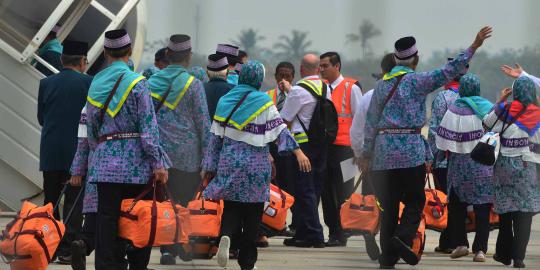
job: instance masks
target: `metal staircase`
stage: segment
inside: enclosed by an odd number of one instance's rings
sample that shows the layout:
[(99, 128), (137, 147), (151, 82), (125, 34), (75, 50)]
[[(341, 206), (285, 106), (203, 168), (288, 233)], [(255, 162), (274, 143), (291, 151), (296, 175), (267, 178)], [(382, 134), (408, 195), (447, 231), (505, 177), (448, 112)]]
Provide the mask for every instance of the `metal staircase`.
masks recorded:
[[(134, 41), (133, 60), (136, 65), (141, 58), (145, 36), (146, 12), (144, 1), (130, 0), (0, 0), (0, 208), (4, 211), (14, 211), (20, 209), (21, 199), (41, 192), (42, 176), (39, 170), (39, 148), (41, 128), (37, 121), (37, 99), (39, 82), (44, 76), (30, 64), (36, 60), (55, 72), (58, 72), (35, 54), (41, 42), (57, 23), (62, 26), (58, 36), (61, 41), (68, 38), (89, 42), (90, 48), (88, 58), (92, 70), (98, 70), (103, 65), (101, 57), (104, 31), (125, 27)], [(33, 199), (38, 203), (42, 202), (42, 196)]]

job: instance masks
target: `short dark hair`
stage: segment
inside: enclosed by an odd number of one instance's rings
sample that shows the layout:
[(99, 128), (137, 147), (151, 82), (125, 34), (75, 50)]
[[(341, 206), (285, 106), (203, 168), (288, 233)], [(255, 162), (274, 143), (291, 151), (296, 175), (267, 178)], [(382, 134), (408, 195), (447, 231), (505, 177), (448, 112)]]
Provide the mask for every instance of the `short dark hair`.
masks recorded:
[(341, 60), (340, 55), (336, 52), (330, 51), (332, 52), (327, 52), (321, 55), (320, 58), (321, 60), (328, 57), (330, 61), (330, 63), (334, 66), (338, 64), (340, 65), (340, 69), (341, 67)]
[(108, 49), (106, 48), (104, 49), (105, 53), (109, 55), (113, 58), (119, 58), (123, 57), (128, 56), (131, 54), (131, 50), (132, 50), (131, 46), (127, 46), (127, 47), (119, 49)]
[(383, 57), (381, 61), (380, 66), (383, 72), (387, 73), (391, 71), (396, 65), (393, 53), (388, 53)]
[(281, 61), (276, 67), (276, 68), (275, 72), (277, 73), (280, 68), (284, 68), (289, 69), (292, 71), (294, 78), (295, 70), (294, 65), (292, 63), (285, 61)]
[(247, 52), (243, 50), (239, 50), (238, 54), (238, 58), (241, 59), (245, 57), (249, 57), (248, 56)]
[(168, 50), (167, 57), (170, 62), (177, 63), (183, 62), (187, 60), (191, 54), (191, 50), (187, 50), (176, 52), (169, 49)]
[(81, 55), (68, 55), (62, 54), (61, 57), (61, 61), (63, 66), (79, 66), (81, 62), (81, 59), (85, 56)]

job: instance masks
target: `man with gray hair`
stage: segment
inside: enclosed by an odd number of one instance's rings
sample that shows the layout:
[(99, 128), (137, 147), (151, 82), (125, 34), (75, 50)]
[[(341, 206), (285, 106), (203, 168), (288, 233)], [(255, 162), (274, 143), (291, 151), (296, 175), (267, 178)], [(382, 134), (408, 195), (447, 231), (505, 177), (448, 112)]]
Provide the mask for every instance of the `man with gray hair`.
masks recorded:
[(204, 87), (206, 94), (207, 101), (209, 114), (212, 122), (214, 116), (217, 105), (219, 99), (230, 91), (235, 85), (227, 82), (228, 69), (229, 65), (227, 57), (224, 55), (216, 54), (212, 54), (208, 56), (207, 72), (209, 79), (208, 83), (204, 83)]
[(324, 174), (326, 167), (326, 146), (316, 145), (310, 144), (306, 128), (310, 126), (310, 122), (313, 116), (315, 108), (318, 102), (314, 95), (323, 96), (330, 100), (329, 90), (327, 92), (327, 85), (319, 78), (319, 57), (313, 54), (308, 54), (303, 57), (300, 68), (300, 73), (302, 78), (296, 85), (291, 88), (281, 111), (281, 116), (288, 124), (295, 138), (303, 152), (307, 155), (312, 165), (312, 171), (308, 172), (303, 172), (295, 165), (294, 173), (297, 175), (294, 180), (295, 192), (295, 206), (299, 221), (297, 225), (295, 235), (291, 238), (283, 240), (285, 246), (325, 248), (323, 230), (319, 219), (318, 208), (318, 204), (322, 191), (324, 178)]
[[(384, 75), (383, 79), (377, 82), (368, 111), (365, 132), (365, 138), (360, 161), (362, 171), (372, 170), (376, 194), (380, 201), (384, 210), (382, 214), (380, 240), (382, 252), (379, 261), (381, 269), (393, 269), (400, 257), (411, 266), (417, 264), (421, 258), (411, 248), (419, 226), (425, 202), (424, 188), (426, 172), (433, 157), (426, 141), (420, 132), (426, 121), (426, 96), (459, 75), (464, 70), (476, 51), (492, 33), (492, 27), (485, 27), (480, 30), (471, 46), (441, 68), (427, 72), (415, 72), (419, 59), (415, 37), (405, 37), (396, 41), (394, 54), (396, 65), (391, 72)], [(400, 201), (404, 203), (405, 207), (398, 226), (398, 217)]]

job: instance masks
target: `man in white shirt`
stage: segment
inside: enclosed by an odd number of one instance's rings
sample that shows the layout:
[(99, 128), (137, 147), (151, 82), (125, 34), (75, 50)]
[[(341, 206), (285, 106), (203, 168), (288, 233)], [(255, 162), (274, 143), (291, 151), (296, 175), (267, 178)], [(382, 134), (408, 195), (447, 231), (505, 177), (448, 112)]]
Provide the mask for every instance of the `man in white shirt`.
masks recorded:
[[(362, 96), (359, 101), (354, 116), (352, 125), (350, 131), (351, 147), (354, 153), (355, 160), (358, 160), (361, 155), (361, 151), (364, 143), (364, 130), (368, 109), (373, 95), (374, 89), (371, 89)], [(364, 234), (364, 238), (366, 246), (366, 251), (371, 260), (376, 260), (379, 258), (380, 252), (379, 248), (373, 235)], [(382, 73), (379, 79), (385, 74), (391, 71), (395, 64), (393, 53), (391, 53), (384, 56), (381, 62), (381, 67)], [(368, 172), (368, 177), (365, 177), (362, 183), (362, 195), (370, 195), (374, 194), (369, 173)]]
[(329, 82), (329, 88), (334, 106), (338, 115), (338, 129), (336, 140), (328, 147), (327, 164), (327, 173), (325, 179), (323, 191), (321, 198), (324, 220), (329, 229), (329, 240), (325, 243), (327, 247), (346, 246), (347, 238), (344, 234), (341, 226), (340, 217), (340, 212), (341, 206), (345, 200), (349, 198), (353, 191), (354, 185), (354, 178), (344, 179), (341, 170), (341, 162), (355, 157), (351, 149), (350, 130), (352, 123), (353, 117), (362, 94), (360, 83), (356, 79), (345, 77), (341, 74), (341, 60), (339, 54), (335, 52), (326, 52), (320, 56), (320, 67), (321, 77)]
[[(291, 131), (303, 152), (308, 156), (312, 166), (312, 171), (307, 173), (300, 171), (297, 165), (295, 165), (296, 178), (294, 179), (296, 216), (298, 214), (298, 221), (294, 237), (285, 240), (284, 244), (288, 246), (325, 248), (323, 230), (319, 220), (318, 209), (319, 198), (322, 192), (323, 186), (324, 174), (326, 167), (326, 147), (322, 147), (318, 145), (312, 145), (309, 141), (306, 130), (309, 126), (317, 101), (310, 91), (314, 92), (319, 96), (326, 93), (326, 98), (330, 99), (329, 91), (327, 91), (327, 86), (319, 77), (319, 59), (316, 55), (308, 54), (303, 57), (300, 68), (300, 74), (302, 78), (296, 85), (291, 88), (281, 112), (282, 118), (289, 124)], [(310, 87), (309, 91), (303, 87)]]

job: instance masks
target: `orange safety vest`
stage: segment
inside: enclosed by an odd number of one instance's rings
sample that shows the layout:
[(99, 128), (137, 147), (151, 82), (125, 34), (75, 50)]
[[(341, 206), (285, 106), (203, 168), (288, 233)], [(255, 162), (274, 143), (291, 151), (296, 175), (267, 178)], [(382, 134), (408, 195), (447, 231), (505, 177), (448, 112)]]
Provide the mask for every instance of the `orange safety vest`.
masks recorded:
[(335, 145), (351, 146), (350, 135), (350, 129), (352, 125), (353, 117), (351, 107), (351, 94), (352, 88), (357, 81), (351, 78), (345, 77), (341, 83), (337, 87), (333, 89), (332, 94), (332, 100), (336, 109), (338, 116), (338, 130), (336, 139), (334, 142)]
[(273, 88), (275, 89), (271, 89), (265, 92), (272, 98), (272, 99), (274, 103), (274, 105), (277, 105), (277, 88)]

